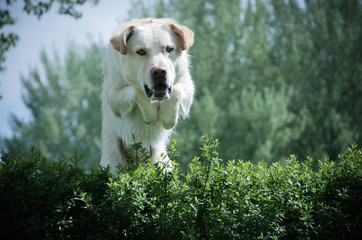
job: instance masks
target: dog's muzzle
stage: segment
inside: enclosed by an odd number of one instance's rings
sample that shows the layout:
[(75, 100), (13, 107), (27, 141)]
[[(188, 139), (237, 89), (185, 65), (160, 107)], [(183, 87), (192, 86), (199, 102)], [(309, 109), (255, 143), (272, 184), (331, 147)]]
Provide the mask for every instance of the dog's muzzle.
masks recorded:
[(147, 96), (148, 97), (155, 101), (160, 101), (167, 100), (171, 95), (172, 91), (172, 87), (167, 85), (167, 72), (165, 68), (161, 67), (153, 67), (150, 72), (153, 86), (145, 85), (144, 86), (145, 92)]

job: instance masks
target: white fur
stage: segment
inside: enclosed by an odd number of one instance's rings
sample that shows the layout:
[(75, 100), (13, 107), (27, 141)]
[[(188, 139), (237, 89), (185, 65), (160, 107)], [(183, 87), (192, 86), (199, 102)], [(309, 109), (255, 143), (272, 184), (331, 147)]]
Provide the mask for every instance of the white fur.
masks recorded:
[[(167, 157), (161, 158), (162, 153), (166, 156), (166, 146), (168, 142), (173, 128), (177, 123), (179, 116), (187, 117), (193, 100), (194, 86), (188, 69), (189, 65), (187, 50), (193, 43), (193, 34), (191, 30), (168, 19), (138, 19), (121, 25), (116, 31), (106, 52), (103, 65), (104, 71), (104, 79), (101, 97), (103, 118), (102, 127), (102, 149), (101, 166), (110, 165), (112, 173), (116, 174), (116, 166), (120, 164), (124, 166), (128, 164), (121, 153), (119, 146), (119, 138), (122, 142), (126, 152), (130, 149), (132, 142), (133, 135), (136, 142), (141, 142), (143, 147), (152, 153), (152, 161), (168, 161)], [(172, 87), (171, 97), (167, 93), (165, 99), (157, 100), (147, 97), (145, 92), (144, 85), (153, 85), (150, 72), (153, 67), (163, 67), (167, 72), (167, 84)], [(148, 51), (144, 57), (136, 53), (140, 48)], [(175, 49), (170, 53), (165, 51), (166, 46)]]

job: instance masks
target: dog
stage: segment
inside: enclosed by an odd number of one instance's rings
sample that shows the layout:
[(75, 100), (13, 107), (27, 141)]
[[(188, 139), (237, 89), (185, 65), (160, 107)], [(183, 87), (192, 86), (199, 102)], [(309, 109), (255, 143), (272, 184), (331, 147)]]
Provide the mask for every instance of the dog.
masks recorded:
[(112, 174), (117, 174), (117, 165), (128, 166), (134, 164), (129, 157), (129, 152), (133, 143), (141, 143), (142, 148), (146, 150), (152, 162), (160, 161), (168, 163), (166, 147), (173, 129), (177, 124), (179, 116), (188, 117), (193, 100), (195, 89), (189, 70), (189, 57), (187, 50), (193, 45), (194, 39), (193, 31), (171, 19), (154, 19), (149, 18), (132, 20), (119, 26), (112, 37), (105, 53), (103, 64), (103, 82), (101, 95), (102, 111), (102, 143), (101, 166), (110, 166)]

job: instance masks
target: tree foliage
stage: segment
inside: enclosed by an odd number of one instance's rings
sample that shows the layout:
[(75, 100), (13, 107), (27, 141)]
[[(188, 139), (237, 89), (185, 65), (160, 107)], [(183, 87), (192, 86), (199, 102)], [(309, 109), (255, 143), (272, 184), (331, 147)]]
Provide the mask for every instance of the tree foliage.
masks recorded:
[[(56, 3), (60, 6), (58, 10), (59, 14), (67, 15), (71, 16), (75, 18), (81, 18), (81, 13), (75, 8), (79, 5), (82, 5), (87, 2), (87, 0), (46, 0), (47, 1), (37, 0), (24, 0), (24, 5), (23, 9), (27, 14), (36, 16), (39, 18), (50, 10), (54, 3)], [(17, 34), (13, 32), (6, 34), (2, 32), (0, 35), (0, 71), (4, 71), (4, 63), (6, 59), (5, 54), (10, 48), (10, 47), (14, 47), (19, 40), (19, 38)], [(5, 9), (5, 3), (0, 9), (0, 29), (7, 25), (13, 25), (16, 23), (16, 19), (13, 17), (8, 9)], [(6, 6), (9, 7), (17, 0), (1, 0), (6, 2)], [(94, 4), (97, 4), (99, 0), (88, 0)]]
[[(263, 158), (270, 162), (286, 158), (291, 152), (303, 157), (309, 155), (336, 159), (339, 152), (349, 144), (362, 142), (361, 128), (362, 102), (361, 96), (362, 92), (362, 57), (361, 52), (362, 28), (362, 2), (357, 0), (347, 1), (338, 0), (328, 1), (284, 1), (280, 0), (270, 1), (256, 0), (242, 1), (236, 0), (226, 1), (210, 0), (190, 1), (153, 1), (147, 8), (141, 6), (133, 10), (135, 15), (151, 15), (159, 17), (174, 17), (195, 31), (195, 43), (191, 50), (193, 66), (192, 74), (197, 86), (197, 100), (193, 106), (191, 119), (177, 129), (176, 139), (182, 144), (183, 154), (194, 153), (197, 138), (192, 137), (206, 134), (219, 137), (221, 142), (221, 155), (225, 158), (242, 158), (256, 161)], [(150, 9), (150, 5), (156, 6), (153, 12), (143, 10)]]
[[(317, 158), (329, 157), (334, 160), (344, 148), (353, 143), (362, 144), (362, 84), (362, 3), (358, 0), (345, 1), (339, 0), (321, 1), (277, 0), (273, 1), (255, 0), (244, 1), (192, 0), (147, 1), (137, 0), (129, 17), (171, 17), (188, 26), (195, 32), (195, 44), (190, 50), (192, 57), (192, 74), (197, 90), (196, 98), (191, 111), (191, 118), (180, 122), (174, 134), (181, 154), (180, 161), (183, 167), (200, 151), (197, 147), (198, 137), (202, 135), (217, 136), (220, 140), (220, 157), (224, 159), (240, 158), (254, 162), (264, 159), (268, 164), (285, 159), (294, 152), (300, 159), (305, 159), (307, 155)], [(25, 99), (34, 116), (42, 116), (43, 120), (25, 123), (15, 118), (16, 136), (6, 141), (6, 146), (39, 145), (50, 156), (58, 156), (61, 151), (68, 153), (73, 147), (82, 152), (92, 152), (92, 159), (100, 152), (99, 145), (82, 145), (86, 128), (87, 140), (100, 141), (99, 129), (101, 118), (98, 103), (88, 104), (93, 107), (92, 111), (80, 104), (87, 97), (99, 100), (97, 95), (81, 95), (86, 88), (100, 87), (101, 75), (93, 70), (100, 66), (101, 58), (99, 53), (90, 56), (84, 63), (89, 68), (87, 77), (88, 81), (79, 80), (79, 69), (83, 69), (83, 64), (76, 65), (75, 74), (67, 74), (69, 80), (80, 85), (68, 89), (55, 78), (51, 95), (55, 98), (50, 102), (47, 91), (38, 91), (36, 86), (49, 80), (38, 81), (34, 73), (30, 74), (29, 81), (25, 81), (27, 95)], [(64, 62), (51, 65), (44, 61), (48, 73), (46, 78), (52, 78), (54, 74), (63, 75), (74, 65), (72, 56)], [(43, 126), (56, 126), (53, 135), (45, 137), (50, 131)], [(78, 50), (73, 49), (71, 54), (77, 60)], [(64, 99), (71, 99), (63, 106)], [(69, 120), (78, 115), (84, 117)], [(65, 73), (60, 74), (59, 69), (64, 69)], [(68, 122), (69, 129), (63, 125)]]
[(27, 77), (23, 77), (22, 81), (27, 93), (23, 97), (23, 101), (32, 114), (32, 120), (28, 122), (24, 122), (13, 115), (13, 130), (15, 134), (12, 139), (5, 139), (4, 142), (8, 150), (14, 156), (17, 148), (25, 148), (29, 149), (34, 145), (47, 156), (56, 159), (66, 159), (71, 156), (74, 150), (80, 153), (87, 154), (88, 162), (83, 165), (85, 167), (95, 166), (99, 164), (100, 154), (101, 114), (99, 97), (100, 93), (102, 74), (100, 63), (102, 59), (104, 49), (101, 44), (93, 44), (89, 47), (80, 47), (74, 44), (69, 46), (64, 62), (56, 55), (52, 61), (44, 51), (41, 55), (45, 76), (37, 69), (32, 69)]

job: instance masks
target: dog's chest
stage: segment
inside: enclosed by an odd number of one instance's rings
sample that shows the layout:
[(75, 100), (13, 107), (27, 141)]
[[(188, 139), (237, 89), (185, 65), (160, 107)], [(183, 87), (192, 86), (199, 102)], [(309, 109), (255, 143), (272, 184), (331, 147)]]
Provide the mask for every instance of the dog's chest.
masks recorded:
[(157, 121), (155, 125), (147, 124), (143, 121), (142, 114), (140, 110), (136, 104), (130, 113), (124, 115), (121, 119), (117, 119), (117, 124), (116, 129), (118, 137), (121, 137), (124, 142), (126, 148), (130, 148), (134, 141), (141, 142), (144, 147), (152, 146), (156, 144), (161, 141), (164, 141), (166, 136), (167, 139), (171, 132), (171, 131), (164, 128), (161, 121)]

